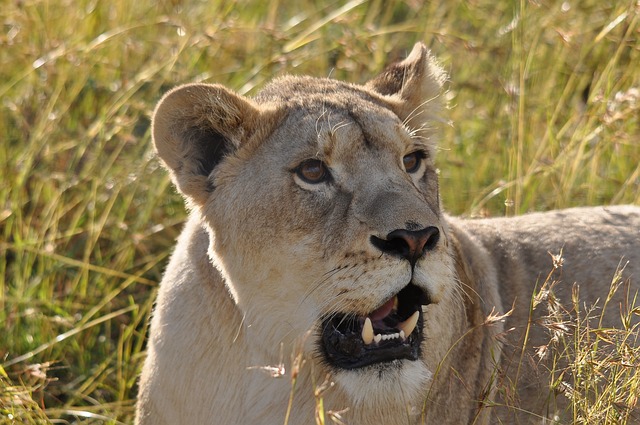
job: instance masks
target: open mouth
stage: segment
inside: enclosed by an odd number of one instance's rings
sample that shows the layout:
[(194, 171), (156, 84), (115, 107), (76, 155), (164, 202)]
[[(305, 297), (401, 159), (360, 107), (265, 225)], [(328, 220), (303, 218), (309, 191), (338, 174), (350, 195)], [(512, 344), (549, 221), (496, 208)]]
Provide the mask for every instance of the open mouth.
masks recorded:
[(365, 316), (358, 316), (346, 314), (333, 315), (322, 322), (322, 331), (320, 345), (326, 360), (330, 365), (345, 369), (353, 369), (379, 363), (402, 359), (415, 360), (419, 359), (423, 325), (422, 306), (430, 303), (426, 293), (411, 282), (397, 294), (386, 301), (379, 307)]

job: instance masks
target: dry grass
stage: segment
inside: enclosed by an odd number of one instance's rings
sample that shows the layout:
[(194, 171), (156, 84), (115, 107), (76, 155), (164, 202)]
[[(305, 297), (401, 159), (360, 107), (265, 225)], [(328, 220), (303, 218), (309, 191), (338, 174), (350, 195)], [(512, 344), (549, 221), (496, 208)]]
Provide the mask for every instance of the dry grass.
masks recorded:
[[(443, 199), (449, 211), (474, 215), (502, 215), (581, 204), (640, 203), (640, 6), (637, 1), (525, 2), (471, 1), (467, 2), (361, 1), (326, 3), (309, 0), (295, 2), (172, 1), (5, 1), (0, 9), (0, 135), (0, 326), (0, 423), (130, 423), (154, 290), (186, 212), (150, 151), (149, 112), (165, 90), (186, 81), (216, 81), (251, 95), (272, 76), (284, 73), (306, 73), (361, 82), (406, 53), (417, 39), (428, 43), (451, 74), (448, 96), (452, 126), (445, 126), (439, 159)], [(577, 423), (601, 405), (591, 403), (601, 395), (585, 385), (573, 384)], [(589, 330), (581, 341), (598, 351), (607, 337), (623, 351), (630, 341)], [(627, 358), (621, 355), (613, 386), (631, 392), (639, 384), (624, 384)], [(558, 354), (579, 356), (580, 348)]]
[[(629, 280), (622, 277), (624, 266), (620, 266), (611, 281), (609, 293), (596, 303), (586, 304), (581, 301), (579, 284), (574, 284), (571, 295), (571, 305), (562, 305), (555, 296), (554, 287), (558, 282), (555, 277), (563, 262), (561, 255), (554, 256), (554, 268), (534, 296), (532, 305), (533, 309), (544, 309), (544, 315), (541, 324), (545, 326), (549, 335), (549, 344), (538, 347), (534, 357), (549, 371), (549, 395), (550, 405), (555, 405), (554, 398), (561, 398), (559, 405), (568, 400), (568, 416), (573, 424), (632, 424), (640, 420), (640, 342), (640, 305), (637, 293), (631, 289)], [(620, 327), (605, 326), (605, 315), (610, 310), (619, 311)], [(624, 294), (625, 303), (618, 305), (610, 302), (616, 293)]]

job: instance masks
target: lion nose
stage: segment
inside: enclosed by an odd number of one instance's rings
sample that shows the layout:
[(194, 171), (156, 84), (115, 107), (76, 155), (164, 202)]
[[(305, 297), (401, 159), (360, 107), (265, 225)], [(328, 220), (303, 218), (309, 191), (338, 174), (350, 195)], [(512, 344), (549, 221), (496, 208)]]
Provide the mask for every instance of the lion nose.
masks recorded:
[(419, 258), (420, 258), (428, 251), (433, 249), (436, 245), (439, 239), (439, 231), (437, 227), (430, 226), (420, 230), (414, 231), (403, 229), (394, 230), (387, 235), (385, 240), (371, 235), (371, 240), (372, 244), (385, 253), (407, 259), (413, 267)]

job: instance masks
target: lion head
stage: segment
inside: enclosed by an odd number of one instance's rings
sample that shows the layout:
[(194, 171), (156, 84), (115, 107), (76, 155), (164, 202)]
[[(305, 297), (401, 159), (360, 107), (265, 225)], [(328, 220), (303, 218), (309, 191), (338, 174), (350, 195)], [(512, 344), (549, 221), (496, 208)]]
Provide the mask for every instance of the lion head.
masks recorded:
[(376, 404), (424, 397), (424, 389), (458, 332), (461, 291), (456, 282), (447, 229), (440, 207), (437, 170), (434, 164), (441, 89), (446, 76), (423, 44), (417, 44), (405, 60), (393, 65), (363, 86), (326, 79), (288, 76), (274, 80), (251, 100), (218, 85), (196, 84), (182, 86), (168, 93), (157, 106), (153, 122), (153, 137), (158, 154), (168, 169), (175, 184), (209, 232), (209, 259), (222, 276), (232, 299), (244, 318), (244, 325), (256, 352), (266, 357), (311, 331), (303, 349), (318, 366), (331, 371), (337, 384), (357, 402)]

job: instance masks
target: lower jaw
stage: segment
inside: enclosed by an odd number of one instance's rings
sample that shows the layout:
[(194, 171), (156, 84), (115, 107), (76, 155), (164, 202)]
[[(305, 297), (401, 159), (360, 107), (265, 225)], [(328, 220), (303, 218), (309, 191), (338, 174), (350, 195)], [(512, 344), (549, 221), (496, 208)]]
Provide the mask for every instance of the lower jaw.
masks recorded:
[(351, 358), (347, 359), (343, 358), (332, 358), (327, 362), (336, 369), (344, 369), (348, 370), (355, 369), (359, 369), (371, 367), (382, 369), (390, 367), (396, 367), (404, 362), (410, 362), (418, 360), (420, 351), (410, 345), (394, 351), (393, 357), (388, 356), (372, 355), (359, 358)]

